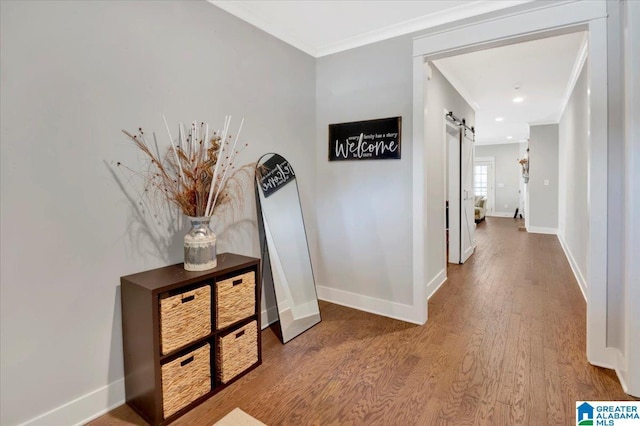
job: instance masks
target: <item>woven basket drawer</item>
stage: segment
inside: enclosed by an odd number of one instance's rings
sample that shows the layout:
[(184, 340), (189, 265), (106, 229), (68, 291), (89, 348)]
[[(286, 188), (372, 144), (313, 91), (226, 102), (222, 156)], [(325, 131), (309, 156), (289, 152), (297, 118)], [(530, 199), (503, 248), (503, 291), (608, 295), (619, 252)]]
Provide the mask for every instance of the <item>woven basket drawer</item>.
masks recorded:
[(216, 282), (216, 324), (218, 330), (223, 328), (248, 317), (255, 313), (255, 273), (253, 271)]
[(217, 376), (221, 383), (226, 383), (255, 364), (258, 360), (257, 322), (253, 321), (248, 324), (224, 336), (218, 338), (217, 352), (216, 354)]
[(161, 296), (160, 303), (160, 319), (161, 353), (166, 354), (211, 333), (211, 286), (206, 285), (173, 296), (165, 295)]
[(161, 367), (162, 381), (163, 415), (165, 419), (167, 418), (198, 398), (211, 391), (211, 355), (210, 346), (208, 343), (203, 346), (166, 364)]

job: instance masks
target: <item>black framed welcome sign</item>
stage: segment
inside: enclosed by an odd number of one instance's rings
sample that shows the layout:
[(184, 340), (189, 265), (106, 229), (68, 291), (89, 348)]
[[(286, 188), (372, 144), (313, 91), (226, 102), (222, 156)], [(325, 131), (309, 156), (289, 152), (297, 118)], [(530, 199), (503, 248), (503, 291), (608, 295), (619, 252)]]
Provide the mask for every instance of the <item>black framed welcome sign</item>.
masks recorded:
[(387, 118), (329, 125), (329, 150), (328, 155), (329, 161), (401, 159), (401, 117)]

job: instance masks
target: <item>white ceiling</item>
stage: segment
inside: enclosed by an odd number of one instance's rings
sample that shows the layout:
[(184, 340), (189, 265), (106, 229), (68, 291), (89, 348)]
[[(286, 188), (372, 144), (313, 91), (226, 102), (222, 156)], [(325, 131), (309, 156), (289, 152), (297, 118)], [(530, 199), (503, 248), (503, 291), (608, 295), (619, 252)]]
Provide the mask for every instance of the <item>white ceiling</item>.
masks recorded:
[[(529, 135), (529, 124), (557, 123), (577, 76), (578, 67), (586, 54), (586, 38), (582, 32), (481, 51), (434, 61), (436, 66), (476, 110), (476, 140), (477, 144), (510, 143), (526, 140)], [(396, 1), (378, 0), (359, 1), (293, 0), (207, 0), (213, 4), (291, 45), (315, 57), (324, 56), (400, 35), (406, 34), (469, 17), (514, 6), (532, 0), (479, 0), (471, 1), (449, 0)], [(519, 104), (511, 102), (517, 94), (525, 100)], [(497, 123), (495, 117), (503, 117), (504, 121)], [(516, 83), (521, 87), (518, 91), (514, 90)]]
[[(523, 141), (529, 137), (529, 124), (540, 124), (557, 123), (575, 82), (579, 68), (586, 54), (586, 36), (584, 32), (579, 32), (460, 55), (434, 61), (436, 66), (473, 107), (476, 111), (476, 144), (509, 143)], [(512, 102), (514, 97), (522, 97), (523, 101), (519, 103)], [(495, 121), (498, 116), (504, 118), (502, 122)], [(515, 85), (520, 87), (517, 91)]]
[(207, 0), (213, 4), (291, 45), (315, 57), (319, 57), (382, 40), (470, 17), (526, 3), (533, 0), (504, 0), (496, 1), (482, 0), (470, 1), (448, 0), (409, 1), (403, 0), (392, 1), (384, 0), (375, 1), (277, 0), (248, 1), (242, 0)]

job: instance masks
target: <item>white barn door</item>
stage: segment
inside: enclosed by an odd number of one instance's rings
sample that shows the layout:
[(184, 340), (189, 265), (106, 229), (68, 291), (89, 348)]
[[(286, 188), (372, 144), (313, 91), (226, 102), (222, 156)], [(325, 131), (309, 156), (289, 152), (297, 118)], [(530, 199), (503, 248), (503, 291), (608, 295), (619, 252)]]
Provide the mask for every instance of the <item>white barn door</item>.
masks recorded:
[(462, 207), (461, 212), (461, 256), (460, 263), (463, 263), (473, 254), (475, 246), (475, 223), (474, 194), (474, 158), (473, 133), (461, 127), (461, 146), (460, 153), (461, 165), (460, 169), (461, 175), (461, 189), (460, 194), (461, 198), (460, 202)]
[(472, 255), (475, 247), (475, 223), (474, 194), (474, 156), (473, 133), (461, 125), (446, 119), (447, 168), (448, 216), (448, 262), (462, 264)]

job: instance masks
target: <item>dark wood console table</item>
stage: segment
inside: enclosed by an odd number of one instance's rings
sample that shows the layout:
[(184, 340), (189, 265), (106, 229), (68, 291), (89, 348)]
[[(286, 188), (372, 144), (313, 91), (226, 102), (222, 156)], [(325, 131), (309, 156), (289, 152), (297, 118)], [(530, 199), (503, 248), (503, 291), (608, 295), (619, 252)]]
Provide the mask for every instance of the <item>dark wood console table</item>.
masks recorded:
[(166, 425), (261, 364), (260, 309), (261, 283), (259, 259), (228, 253), (217, 256), (218, 266), (212, 270), (197, 272), (187, 271), (179, 264), (121, 277), (121, 297), (126, 401), (137, 413), (152, 425)]

